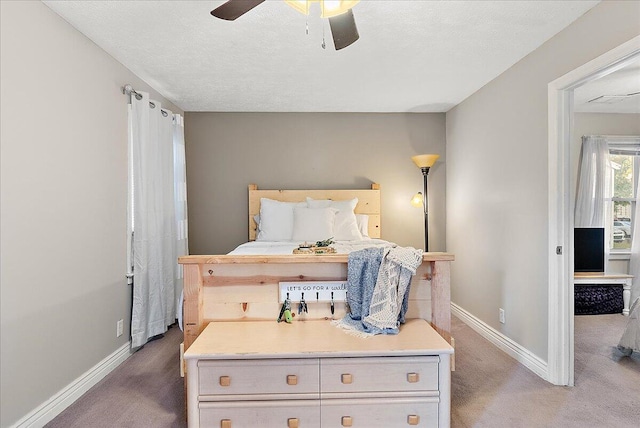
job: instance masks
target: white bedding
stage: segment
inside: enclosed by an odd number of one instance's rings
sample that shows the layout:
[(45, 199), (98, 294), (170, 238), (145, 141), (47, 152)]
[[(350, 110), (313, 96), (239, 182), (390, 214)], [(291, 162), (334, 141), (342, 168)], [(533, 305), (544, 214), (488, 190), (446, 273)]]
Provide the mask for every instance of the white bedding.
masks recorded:
[[(293, 254), (293, 250), (299, 246), (302, 242), (280, 241), (253, 241), (242, 244), (229, 253), (229, 255), (274, 255)], [(345, 254), (366, 248), (377, 247), (396, 246), (393, 243), (379, 239), (369, 238), (357, 241), (337, 241), (331, 245), (340, 254)]]

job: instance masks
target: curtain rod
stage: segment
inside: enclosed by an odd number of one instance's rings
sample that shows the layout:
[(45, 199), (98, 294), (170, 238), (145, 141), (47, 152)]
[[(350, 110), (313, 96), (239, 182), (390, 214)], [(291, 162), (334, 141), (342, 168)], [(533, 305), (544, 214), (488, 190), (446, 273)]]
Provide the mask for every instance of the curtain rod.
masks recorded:
[[(139, 93), (135, 90), (134, 90), (130, 84), (126, 84), (126, 85), (122, 87), (122, 92), (123, 94), (131, 96), (132, 94), (137, 98), (135, 99), (140, 100), (144, 97)], [(162, 115), (165, 117), (167, 117), (169, 113), (168, 111), (161, 108), (160, 110)], [(150, 101), (149, 104), (151, 108), (155, 108), (156, 107), (155, 103), (154, 103)]]
[(632, 144), (636, 144), (640, 143), (640, 136), (634, 135), (583, 135), (582, 138), (598, 137), (606, 139), (609, 142), (615, 144), (626, 144), (624, 143)]
[(640, 136), (636, 135), (585, 135), (582, 137), (598, 137), (610, 139), (640, 139)]
[(122, 87), (122, 92), (123, 94), (131, 96), (131, 94), (134, 94), (137, 100), (141, 100), (143, 98), (141, 94), (134, 90), (130, 84), (126, 84), (126, 85)]

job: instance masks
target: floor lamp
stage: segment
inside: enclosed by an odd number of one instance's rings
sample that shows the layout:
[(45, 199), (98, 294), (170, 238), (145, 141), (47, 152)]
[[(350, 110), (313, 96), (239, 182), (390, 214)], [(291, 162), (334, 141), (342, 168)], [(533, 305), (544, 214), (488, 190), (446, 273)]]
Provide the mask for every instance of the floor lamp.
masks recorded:
[(428, 181), (427, 179), (429, 170), (440, 156), (435, 154), (427, 154), (423, 155), (417, 155), (412, 157), (413, 162), (421, 169), (424, 180), (424, 193), (418, 192), (413, 198), (411, 202), (413, 206), (422, 207), (424, 211), (424, 230), (425, 252), (429, 252), (428, 229)]

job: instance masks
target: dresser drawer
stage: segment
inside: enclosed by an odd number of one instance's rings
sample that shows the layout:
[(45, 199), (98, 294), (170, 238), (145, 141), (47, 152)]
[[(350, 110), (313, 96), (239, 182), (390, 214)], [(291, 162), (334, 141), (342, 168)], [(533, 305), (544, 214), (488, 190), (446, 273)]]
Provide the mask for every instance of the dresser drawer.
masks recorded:
[(438, 427), (438, 397), (425, 398), (391, 399), (336, 399), (322, 400), (321, 414), (322, 428), (340, 428), (344, 427), (367, 428)]
[(438, 391), (438, 372), (439, 356), (426, 356), (424, 357), (395, 357), (373, 358), (329, 358), (321, 360), (321, 392), (326, 393), (382, 392), (405, 391)]
[(198, 362), (199, 396), (214, 395), (235, 395), (276, 394), (313, 394), (304, 398), (319, 398), (319, 363), (317, 359), (280, 359), (278, 360), (202, 360)]
[(255, 401), (212, 403), (199, 403), (200, 426), (209, 428), (320, 428), (320, 404), (318, 400), (294, 400), (284, 401)]

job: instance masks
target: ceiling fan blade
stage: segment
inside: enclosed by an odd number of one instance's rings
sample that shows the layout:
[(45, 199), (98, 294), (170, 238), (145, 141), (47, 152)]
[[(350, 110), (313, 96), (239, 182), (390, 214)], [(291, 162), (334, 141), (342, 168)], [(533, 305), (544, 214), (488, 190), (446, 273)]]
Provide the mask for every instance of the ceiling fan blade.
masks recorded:
[(233, 21), (265, 1), (266, 0), (230, 0), (210, 12), (215, 17), (226, 20)]
[(350, 9), (346, 12), (337, 16), (329, 18), (330, 26), (336, 51), (342, 49), (350, 45), (359, 39), (359, 35), (352, 10)]

